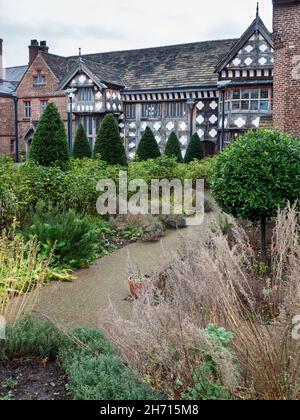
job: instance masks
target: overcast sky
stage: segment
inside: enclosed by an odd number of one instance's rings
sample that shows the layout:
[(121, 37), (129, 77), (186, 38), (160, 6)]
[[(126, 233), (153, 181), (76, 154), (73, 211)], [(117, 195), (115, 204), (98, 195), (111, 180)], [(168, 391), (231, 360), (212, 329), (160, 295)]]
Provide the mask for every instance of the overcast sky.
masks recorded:
[[(135, 0), (25, 0), (0, 0), (0, 38), (4, 38), (4, 58), (6, 66), (28, 64), (28, 44), (31, 39), (47, 40), (51, 53), (66, 55), (73, 55), (78, 53), (78, 47), (82, 48), (83, 53), (87, 53), (140, 48), (206, 40), (239, 37), (254, 19), (257, 0)], [(269, 30), (272, 26), (272, 0), (260, 0), (260, 13)]]

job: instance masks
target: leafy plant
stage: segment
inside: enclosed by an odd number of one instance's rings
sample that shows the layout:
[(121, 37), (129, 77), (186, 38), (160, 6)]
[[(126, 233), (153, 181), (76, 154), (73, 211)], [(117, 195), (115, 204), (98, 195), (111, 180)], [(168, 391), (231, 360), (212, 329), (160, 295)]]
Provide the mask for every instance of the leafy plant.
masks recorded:
[(161, 153), (159, 147), (152, 131), (149, 126), (147, 127), (141, 138), (140, 142), (139, 143), (136, 155), (139, 161), (146, 161), (150, 159), (155, 159), (160, 157)]
[(78, 214), (72, 209), (65, 211), (57, 207), (48, 207), (43, 203), (39, 203), (35, 212), (29, 216), (22, 230), (24, 236), (28, 238), (37, 237), (41, 245), (41, 254), (47, 257), (54, 248), (52, 263), (55, 266), (59, 266), (64, 265), (73, 269), (87, 266), (92, 261), (96, 258), (99, 235), (99, 230), (93, 221), (89, 216), (83, 216)]
[(66, 133), (64, 124), (60, 116), (57, 106), (53, 103), (49, 103), (40, 120), (33, 138), (32, 144), (30, 150), (30, 160), (35, 162), (40, 165), (45, 166), (57, 166), (66, 169), (67, 164), (69, 159), (67, 147)]
[(26, 241), (21, 237), (14, 235), (10, 238), (4, 230), (0, 239), (0, 314), (6, 317), (7, 321), (14, 322), (23, 314), (30, 313), (34, 307), (42, 287), (46, 281), (50, 262), (51, 250), (47, 258), (42, 258), (39, 253), (40, 247), (36, 238), (32, 238)]

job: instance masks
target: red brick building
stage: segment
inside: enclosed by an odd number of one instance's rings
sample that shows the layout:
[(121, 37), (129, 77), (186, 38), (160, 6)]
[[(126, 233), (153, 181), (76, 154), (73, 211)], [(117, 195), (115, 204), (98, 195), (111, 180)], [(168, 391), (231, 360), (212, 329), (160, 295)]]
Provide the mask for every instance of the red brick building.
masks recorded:
[[(147, 126), (151, 128), (162, 151), (169, 135), (173, 130), (178, 134), (184, 155), (191, 134), (197, 132), (203, 142), (206, 154), (213, 154), (247, 130), (272, 126), (274, 117), (275, 126), (300, 136), (300, 38), (298, 30), (300, 26), (300, 0), (274, 0), (274, 34), (270, 33), (261, 19), (258, 12), (253, 22), (239, 39), (222, 40), (130, 51), (125, 51), (70, 57), (62, 57), (50, 53), (46, 42), (32, 41), (29, 47), (29, 66), (5, 69), (0, 84), (0, 141), (0, 152), (14, 153), (17, 127), (20, 149), (28, 152), (37, 123), (49, 100), (55, 102), (67, 127), (68, 95), (72, 98), (73, 133), (80, 122), (84, 125), (91, 145), (95, 142), (96, 134), (104, 115), (109, 112), (114, 113), (118, 121), (121, 133), (130, 158), (134, 156), (140, 138)], [(16, 97), (18, 104), (16, 113), (14, 107)], [(275, 70), (274, 89), (273, 76)]]
[(275, 48), (274, 81), (274, 126), (300, 137), (300, 0), (273, 0), (274, 10), (274, 42)]

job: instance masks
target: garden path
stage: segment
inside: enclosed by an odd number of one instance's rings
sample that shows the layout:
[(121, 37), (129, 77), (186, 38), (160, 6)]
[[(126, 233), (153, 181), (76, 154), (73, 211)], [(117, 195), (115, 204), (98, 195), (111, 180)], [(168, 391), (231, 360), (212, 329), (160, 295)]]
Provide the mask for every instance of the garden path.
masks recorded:
[(101, 313), (112, 303), (122, 317), (129, 318), (132, 304), (125, 299), (129, 295), (127, 279), (128, 255), (139, 267), (142, 273), (150, 275), (155, 269), (169, 261), (176, 252), (182, 238), (189, 241), (205, 232), (205, 228), (215, 215), (210, 214), (205, 217), (205, 222), (202, 226), (194, 227), (189, 227), (178, 232), (174, 230), (168, 232), (161, 242), (151, 243), (145, 243), (137, 242), (119, 250), (111, 255), (102, 258), (97, 261), (89, 268), (75, 273), (78, 279), (72, 283), (53, 283), (43, 289), (37, 306), (36, 312), (67, 328), (77, 326), (99, 329)]

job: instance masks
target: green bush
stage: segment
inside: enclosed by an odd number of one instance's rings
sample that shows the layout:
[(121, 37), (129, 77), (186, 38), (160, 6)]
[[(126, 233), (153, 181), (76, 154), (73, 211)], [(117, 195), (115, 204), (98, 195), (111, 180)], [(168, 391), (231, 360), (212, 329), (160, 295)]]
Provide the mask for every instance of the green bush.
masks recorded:
[(211, 181), (214, 171), (214, 167), (216, 158), (214, 157), (208, 157), (200, 161), (195, 160), (187, 164), (178, 164), (175, 170), (174, 177), (182, 180), (186, 179), (190, 179), (194, 181), (194, 182), (198, 179), (204, 179), (206, 189), (210, 189)]
[(212, 185), (213, 195), (223, 210), (237, 218), (248, 219), (252, 221), (262, 220), (262, 250), (265, 255), (265, 224), (267, 219), (276, 215), (279, 208), (284, 208), (288, 201), (292, 203), (300, 199), (300, 144), (299, 139), (294, 138), (287, 134), (270, 130), (249, 131), (220, 154), (216, 162)]
[(80, 124), (77, 130), (74, 144), (73, 149), (73, 158), (77, 159), (90, 158), (92, 157), (92, 151), (84, 128), (82, 124)]
[(100, 156), (101, 160), (102, 160), (110, 165), (116, 165), (127, 166), (127, 159), (125, 150), (119, 131), (117, 124), (113, 115), (108, 113), (104, 119), (101, 125), (100, 129), (98, 133), (94, 150), (94, 157)]
[(32, 144), (30, 150), (30, 160), (35, 162), (40, 165), (45, 166), (58, 166), (64, 169), (67, 167), (67, 163), (69, 159), (68, 153), (65, 127), (55, 103), (49, 103), (40, 120), (33, 138)]
[(192, 137), (189, 143), (184, 160), (185, 163), (189, 163), (196, 159), (197, 160), (201, 160), (204, 158), (203, 145), (200, 138), (196, 132)]
[(147, 127), (139, 143), (137, 151), (136, 156), (139, 161), (146, 161), (150, 159), (155, 159), (160, 157), (161, 153), (159, 147), (152, 131), (149, 127)]
[(57, 362), (67, 375), (68, 381), (67, 387), (71, 398), (75, 400), (149, 400), (156, 399), (160, 396), (153, 393), (149, 386), (141, 382), (133, 371), (124, 365), (114, 349), (101, 333), (93, 330), (83, 329), (77, 329), (68, 332), (68, 336), (64, 334), (51, 323), (36, 321), (32, 319), (27, 319), (7, 328), (7, 340), (0, 342), (0, 361), (4, 361), (29, 357), (49, 357)]
[(177, 136), (175, 132), (172, 132), (167, 142), (165, 150), (165, 154), (169, 157), (176, 157), (178, 163), (183, 163), (183, 159), (182, 155), (181, 146)]
[(44, 205), (44, 203), (39, 203), (36, 208), (36, 211), (29, 216), (26, 221), (22, 230), (25, 237), (29, 237), (36, 236), (41, 245), (41, 253), (46, 256), (49, 256), (54, 248), (53, 266), (66, 266), (74, 269), (86, 266), (96, 258), (99, 240), (99, 230), (89, 216), (81, 216), (71, 209), (64, 211), (58, 207), (49, 207)]

